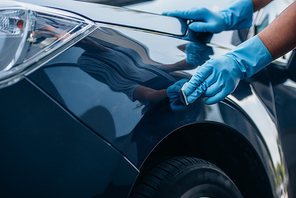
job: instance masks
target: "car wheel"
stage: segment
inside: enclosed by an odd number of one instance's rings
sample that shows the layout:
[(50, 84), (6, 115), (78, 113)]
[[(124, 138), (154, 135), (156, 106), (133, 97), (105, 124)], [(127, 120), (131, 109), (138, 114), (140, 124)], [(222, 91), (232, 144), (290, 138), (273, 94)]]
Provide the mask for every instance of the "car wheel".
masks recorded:
[(171, 157), (157, 164), (139, 181), (131, 194), (131, 198), (150, 198), (154, 197), (187, 198), (210, 197), (219, 198), (243, 198), (239, 190), (229, 177), (219, 168), (210, 162), (198, 158), (190, 157), (180, 157)]

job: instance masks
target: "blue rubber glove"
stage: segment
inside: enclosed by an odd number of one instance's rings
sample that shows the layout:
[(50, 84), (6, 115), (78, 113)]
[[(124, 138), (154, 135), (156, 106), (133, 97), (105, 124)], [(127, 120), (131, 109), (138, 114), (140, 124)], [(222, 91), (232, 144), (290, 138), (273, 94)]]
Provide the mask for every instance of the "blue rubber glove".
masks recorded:
[(219, 12), (213, 12), (205, 8), (193, 8), (189, 10), (185, 11), (176, 10), (176, 11), (167, 12), (161, 13), (164, 15), (182, 18), (182, 19), (193, 20), (193, 21), (189, 26), (190, 29), (196, 32), (204, 32), (217, 33), (221, 32), (225, 30), (229, 30), (242, 29), (251, 27), (252, 23), (253, 11), (254, 10), (252, 0), (236, 0), (231, 3), (227, 8)]
[(234, 91), (240, 80), (246, 78), (250, 77), (257, 72), (269, 64), (273, 59), (271, 55), (258, 36), (255, 36), (240, 45), (230, 52), (226, 54), (212, 59), (207, 62), (198, 68), (197, 72), (194, 74), (186, 86), (184, 92), (187, 97), (187, 102), (192, 103), (199, 97), (203, 94), (209, 98), (204, 102), (207, 104), (211, 104), (216, 103), (224, 99), (228, 95)]
[(192, 65), (196, 65), (197, 66), (202, 65), (206, 61), (210, 59), (209, 55), (213, 55), (213, 52), (212, 47), (206, 45), (201, 43), (195, 42), (191, 42), (187, 44), (186, 43), (185, 52), (187, 56), (186, 58), (186, 62)]
[(169, 97), (170, 101), (170, 105), (172, 109), (172, 110), (176, 111), (185, 110), (187, 108), (184, 104), (184, 100), (183, 102), (181, 95), (180, 90), (185, 83), (188, 82), (189, 79), (185, 79), (185, 78), (178, 81), (169, 87), (167, 89), (167, 96)]

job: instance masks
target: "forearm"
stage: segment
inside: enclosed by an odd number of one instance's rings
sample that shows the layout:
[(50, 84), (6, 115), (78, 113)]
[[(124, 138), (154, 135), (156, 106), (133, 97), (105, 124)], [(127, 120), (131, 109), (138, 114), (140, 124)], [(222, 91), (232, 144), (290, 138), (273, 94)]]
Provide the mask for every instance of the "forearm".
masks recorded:
[(259, 10), (260, 9), (264, 7), (272, 1), (273, 0), (252, 0), (254, 8), (254, 12)]
[(273, 58), (274, 59), (275, 59), (283, 55), (296, 47), (296, 20), (295, 22), (296, 16), (296, 2), (294, 2), (286, 9), (268, 26), (262, 31), (258, 34), (258, 36), (264, 44), (269, 51)]
[(193, 69), (196, 68), (196, 65), (189, 64), (185, 59), (183, 60), (182, 60), (176, 63), (172, 64), (170, 64), (162, 65), (163, 69), (167, 72), (171, 72), (183, 70)]
[(148, 102), (156, 103), (162, 100), (167, 97), (166, 90), (166, 89), (159, 90), (155, 90), (148, 87), (140, 86), (135, 89), (134, 94), (135, 99), (139, 100), (150, 101)]

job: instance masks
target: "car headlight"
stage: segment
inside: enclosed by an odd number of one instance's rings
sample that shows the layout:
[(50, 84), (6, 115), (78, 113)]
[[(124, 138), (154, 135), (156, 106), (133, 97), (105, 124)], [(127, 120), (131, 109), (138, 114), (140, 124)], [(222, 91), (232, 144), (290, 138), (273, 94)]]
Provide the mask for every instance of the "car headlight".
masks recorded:
[(96, 29), (95, 23), (69, 12), (28, 4), (10, 1), (5, 2), (0, 2), (0, 88), (10, 85), (16, 82), (41, 66), (46, 62), (83, 38)]

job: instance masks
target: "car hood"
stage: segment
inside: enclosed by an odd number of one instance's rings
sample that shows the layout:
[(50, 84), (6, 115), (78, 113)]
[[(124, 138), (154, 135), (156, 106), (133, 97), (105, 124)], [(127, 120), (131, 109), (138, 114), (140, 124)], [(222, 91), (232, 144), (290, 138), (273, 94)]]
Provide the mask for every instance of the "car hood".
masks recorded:
[(177, 36), (183, 36), (186, 31), (186, 22), (178, 20), (178, 19), (157, 14), (153, 14), (119, 7), (104, 5), (102, 4), (83, 2), (67, 0), (53, 0), (49, 1), (45, 0), (18, 0), (16, 1), (28, 3), (41, 6), (52, 7), (76, 13), (94, 21), (97, 22), (136, 28), (164, 33)]
[[(187, 25), (187, 21), (167, 16), (134, 10), (126, 8), (105, 5), (101, 4), (68, 0), (53, 0), (49, 1), (45, 0), (16, 0), (19, 2), (29, 3), (31, 4), (55, 8), (75, 13), (87, 18), (93, 21), (102, 23), (122, 26), (130, 28), (134, 28), (168, 35), (169, 36), (176, 37), (187, 40), (194, 41), (196, 36), (191, 34), (188, 37)], [(226, 49), (231, 49), (235, 46), (233, 44), (232, 31), (224, 32), (216, 34), (212, 37), (208, 35), (198, 35), (198, 41), (203, 40), (204, 43), (210, 43)]]

